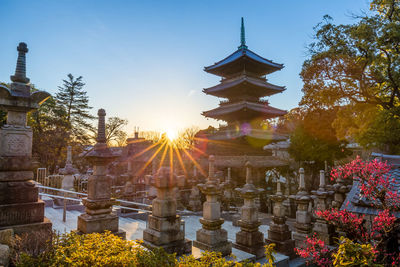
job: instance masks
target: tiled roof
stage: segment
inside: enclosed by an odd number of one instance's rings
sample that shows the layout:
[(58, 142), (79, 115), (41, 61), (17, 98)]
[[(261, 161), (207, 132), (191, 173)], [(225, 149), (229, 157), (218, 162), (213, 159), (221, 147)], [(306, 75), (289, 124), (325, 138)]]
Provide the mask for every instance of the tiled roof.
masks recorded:
[[(381, 210), (372, 206), (374, 204), (374, 206), (380, 203), (374, 203), (364, 197), (360, 197), (359, 181), (354, 181), (353, 185), (350, 191), (347, 195), (345, 200), (342, 205), (341, 210), (345, 209), (349, 211), (361, 214), (373, 215), (377, 215), (379, 212)], [(400, 192), (400, 168), (395, 166), (389, 173), (391, 177), (395, 179), (395, 183), (391, 184), (392, 187), (391, 190)], [(394, 212), (396, 217), (400, 218), (400, 212)]]

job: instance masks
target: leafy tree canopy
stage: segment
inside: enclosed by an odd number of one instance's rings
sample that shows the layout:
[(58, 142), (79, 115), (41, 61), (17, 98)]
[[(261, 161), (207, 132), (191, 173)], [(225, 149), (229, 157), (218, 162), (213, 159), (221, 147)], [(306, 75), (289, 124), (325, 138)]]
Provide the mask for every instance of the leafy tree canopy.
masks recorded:
[[(352, 138), (368, 147), (378, 147), (390, 151), (397, 151), (393, 147), (394, 139), (392, 135), (400, 136), (400, 107), (400, 16), (400, 0), (373, 0), (371, 4), (371, 14), (357, 17), (357, 21), (353, 24), (345, 25), (334, 25), (330, 16), (325, 16), (324, 21), (316, 26), (315, 40), (309, 47), (310, 58), (305, 61), (300, 75), (304, 83), (303, 91), (304, 95), (300, 103), (304, 107), (311, 109), (338, 109), (337, 116), (333, 121), (340, 138)], [(380, 134), (374, 134), (373, 130), (378, 130)]]

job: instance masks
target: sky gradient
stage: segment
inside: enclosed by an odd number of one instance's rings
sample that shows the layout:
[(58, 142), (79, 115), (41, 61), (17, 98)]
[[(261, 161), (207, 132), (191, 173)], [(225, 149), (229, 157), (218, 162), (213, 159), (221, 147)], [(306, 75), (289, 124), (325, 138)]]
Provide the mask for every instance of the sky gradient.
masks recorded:
[(152, 130), (163, 131), (168, 128), (178, 129), (195, 125), (204, 128), (210, 125), (216, 126), (219, 122), (202, 117), (200, 112), (218, 107), (219, 99), (202, 93), (202, 89), (218, 84), (219, 77), (203, 72), (203, 67), (220, 60), (236, 50), (240, 41), (240, 18), (244, 16), (248, 48), (265, 58), (284, 64), (285, 68), (267, 77), (271, 83), (286, 86), (287, 90), (281, 94), (269, 98), (270, 105), (287, 110), (296, 107), (301, 97), (302, 82), (299, 76), (303, 62), (307, 57), (307, 45), (312, 41), (313, 27), (322, 21), (322, 17), (328, 13), (336, 23), (351, 23), (355, 20), (350, 16), (368, 10), (370, 1), (364, 0), (252, 0), (156, 1), (100, 1), (56, 0), (41, 1), (0, 0), (0, 81), (9, 82), (9, 76), (14, 72), (17, 55), (16, 46), (21, 41), (26, 42), (30, 50), (27, 56), (27, 75), (36, 87), (54, 94), (68, 73), (83, 77), (94, 115), (99, 108), (105, 108), (108, 116), (117, 116), (130, 120), (126, 130), (131, 134), (134, 126), (139, 126), (141, 130)]

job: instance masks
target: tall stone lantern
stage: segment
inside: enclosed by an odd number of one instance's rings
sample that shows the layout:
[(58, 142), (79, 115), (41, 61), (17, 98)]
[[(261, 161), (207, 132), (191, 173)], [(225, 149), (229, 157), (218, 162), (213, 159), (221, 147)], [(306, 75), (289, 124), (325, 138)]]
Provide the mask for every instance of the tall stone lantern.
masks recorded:
[(192, 242), (189, 240), (185, 239), (185, 232), (181, 229), (182, 221), (180, 216), (176, 214), (177, 210), (177, 203), (173, 189), (176, 185), (176, 175), (174, 175), (169, 167), (161, 167), (154, 177), (153, 185), (157, 190), (157, 196), (152, 203), (152, 214), (148, 216), (148, 221), (146, 229), (143, 232), (144, 245), (150, 248), (161, 247), (168, 253), (176, 253), (179, 255), (186, 253), (190, 253)]
[(237, 224), (242, 228), (236, 235), (236, 242), (232, 245), (236, 248), (247, 252), (256, 255), (257, 258), (260, 258), (264, 256), (264, 235), (259, 231), (259, 227), (261, 223), (258, 218), (258, 209), (255, 203), (255, 199), (259, 194), (263, 190), (258, 189), (254, 186), (251, 174), (251, 166), (250, 162), (246, 162), (246, 184), (241, 188), (237, 188), (236, 190), (244, 200), (244, 204), (241, 209), (241, 217)]
[(199, 219), (203, 227), (196, 232), (196, 239), (193, 243), (193, 246), (203, 250), (220, 252), (223, 256), (231, 254), (232, 248), (232, 243), (227, 240), (227, 231), (220, 228), (224, 221), (221, 217), (221, 205), (218, 201), (218, 196), (222, 193), (222, 188), (217, 184), (214, 173), (214, 162), (215, 158), (212, 154), (209, 158), (209, 176), (205, 184), (199, 184), (198, 186), (202, 193), (206, 195), (206, 202), (203, 203), (203, 218)]
[(267, 244), (274, 243), (276, 244), (276, 251), (291, 257), (295, 256), (294, 255), (294, 240), (291, 239), (291, 231), (286, 223), (285, 208), (283, 203), (287, 197), (282, 194), (281, 187), (281, 183), (280, 178), (277, 182), (277, 191), (275, 195), (271, 196), (273, 203), (274, 201), (272, 222), (268, 231), (268, 238), (265, 240)]
[(93, 149), (85, 156), (94, 166), (94, 171), (88, 180), (88, 197), (83, 199), (83, 203), (86, 208), (86, 213), (82, 214), (78, 217), (78, 232), (83, 233), (103, 232), (106, 230), (110, 231), (115, 234), (125, 238), (126, 233), (120, 230), (119, 229), (119, 217), (114, 213), (112, 213), (112, 207), (115, 201), (111, 196), (111, 178), (107, 174), (107, 165), (113, 161), (116, 157), (107, 145), (106, 143), (105, 130), (105, 119), (106, 113), (104, 109), (98, 109), (98, 131), (97, 142)]
[(27, 112), (38, 109), (41, 104), (51, 96), (47, 92), (39, 91), (32, 92), (32, 88), (26, 75), (26, 54), (28, 50), (26, 43), (20, 43), (17, 48), (18, 54), (18, 58), (15, 73), (11, 78), (12, 82), (8, 88), (0, 85), (0, 107), (7, 112), (7, 123), (0, 128), (0, 229), (8, 228), (12, 228), (16, 234), (33, 233), (44, 232), (48, 233), (47, 237), (51, 238), (51, 230), (52, 224), (48, 219), (44, 217), (44, 202), (38, 199), (38, 189), (33, 181), (32, 162), (32, 130), (27, 124)]

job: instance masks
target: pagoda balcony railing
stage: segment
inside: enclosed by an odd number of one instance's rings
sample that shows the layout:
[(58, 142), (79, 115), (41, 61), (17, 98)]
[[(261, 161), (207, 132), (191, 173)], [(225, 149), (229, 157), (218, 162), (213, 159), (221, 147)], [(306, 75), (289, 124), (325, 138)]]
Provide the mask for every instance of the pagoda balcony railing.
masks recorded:
[(231, 104), (243, 101), (247, 101), (261, 104), (265, 105), (269, 105), (269, 101), (268, 100), (260, 99), (255, 100), (253, 99), (242, 99), (240, 100), (221, 100), (219, 104), (220, 104), (220, 106), (228, 105)]
[(243, 75), (254, 78), (259, 79), (265, 81), (267, 81), (266, 75), (260, 76), (257, 75), (249, 72), (243, 71), (239, 73), (238, 73), (225, 77), (221, 78), (220, 82), (228, 82), (232, 80), (234, 80)]

